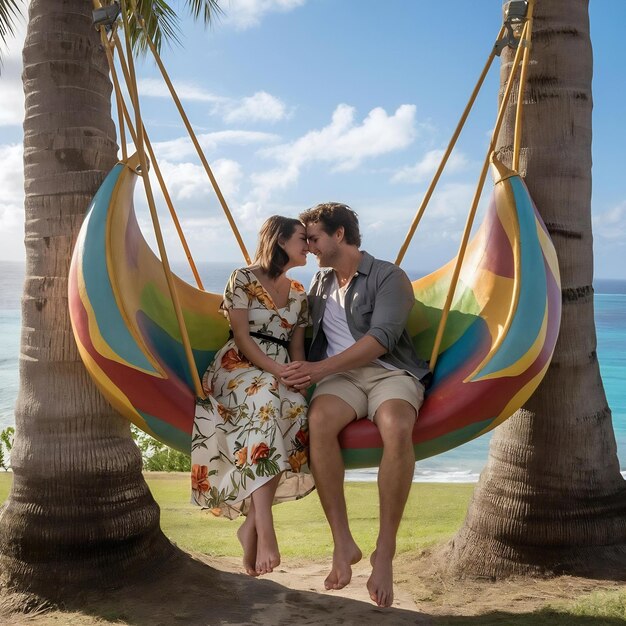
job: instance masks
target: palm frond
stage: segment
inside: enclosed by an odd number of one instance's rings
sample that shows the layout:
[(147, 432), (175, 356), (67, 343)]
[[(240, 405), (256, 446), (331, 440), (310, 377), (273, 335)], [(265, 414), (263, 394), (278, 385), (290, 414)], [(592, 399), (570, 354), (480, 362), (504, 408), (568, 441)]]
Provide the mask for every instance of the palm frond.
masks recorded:
[[(159, 52), (165, 42), (172, 44), (180, 44), (180, 22), (177, 12), (164, 0), (136, 0), (137, 13), (143, 18), (145, 25), (145, 31), (141, 28), (140, 23), (132, 13), (132, 3), (126, 0), (126, 7), (129, 14), (129, 24), (134, 51), (142, 56), (148, 49), (146, 37), (150, 38)], [(218, 0), (185, 0), (185, 3), (194, 19), (202, 19), (205, 25), (210, 23), (223, 12)]]
[(218, 0), (185, 0), (190, 12), (194, 19), (198, 19), (202, 15), (203, 22), (206, 24), (210, 24), (213, 20), (223, 14), (223, 10), (219, 5)]
[(131, 3), (127, 2), (126, 6), (129, 11), (129, 24), (131, 39), (135, 52), (141, 55), (145, 54), (148, 49), (146, 37), (150, 38), (159, 52), (164, 41), (169, 43), (180, 44), (179, 33), (180, 35), (179, 19), (175, 11), (163, 0), (136, 0), (137, 12), (145, 24), (145, 32), (131, 11)]
[(24, 3), (23, 0), (0, 0), (0, 39), (2, 43), (0, 47), (0, 64), (2, 59), (2, 55), (8, 39), (14, 34), (14, 28), (17, 21), (21, 16), (22, 12), (21, 8)]

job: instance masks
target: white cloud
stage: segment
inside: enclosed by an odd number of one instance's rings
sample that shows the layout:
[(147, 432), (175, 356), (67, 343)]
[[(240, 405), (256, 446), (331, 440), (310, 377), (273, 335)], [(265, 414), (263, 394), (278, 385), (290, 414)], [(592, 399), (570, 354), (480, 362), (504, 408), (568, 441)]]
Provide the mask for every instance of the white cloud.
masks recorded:
[(594, 235), (619, 244), (623, 242), (626, 235), (626, 200), (612, 208), (601, 213), (594, 214), (592, 219)]
[(225, 13), (223, 21), (228, 24), (232, 24), (237, 30), (244, 30), (258, 25), (263, 17), (269, 13), (274, 12), (288, 12), (304, 5), (307, 0), (230, 0), (229, 4), (223, 7)]
[(391, 117), (381, 108), (374, 108), (359, 125), (355, 120), (355, 109), (345, 104), (340, 104), (334, 111), (330, 124), (319, 130), (310, 131), (292, 143), (284, 144), (262, 150), (260, 154), (278, 162), (278, 167), (263, 172), (252, 174), (251, 179), (255, 187), (241, 208), (247, 218), (255, 214), (264, 206), (275, 190), (287, 188), (298, 181), (301, 170), (306, 164), (316, 162), (330, 163), (334, 171), (348, 171), (356, 169), (364, 160), (377, 157), (406, 147), (412, 143), (416, 135), (414, 105), (401, 105)]
[[(159, 164), (178, 219), (186, 239), (192, 250), (194, 257), (202, 261), (206, 256), (207, 246), (219, 249), (220, 239), (230, 229), (209, 179), (202, 166), (192, 162), (174, 163), (164, 160)], [(241, 164), (229, 159), (219, 159), (212, 164), (212, 170), (218, 182), (221, 191), (231, 211), (236, 207), (240, 184), (243, 178)], [(153, 170), (150, 177), (161, 228), (169, 257), (181, 259), (182, 247), (161, 190)], [(143, 186), (139, 180), (135, 189), (134, 198), (135, 210), (141, 230), (153, 250), (157, 250), (153, 227)], [(194, 241), (200, 251), (194, 251), (192, 246)]]
[[(429, 241), (449, 239), (460, 242), (460, 237), (463, 230), (473, 197), (476, 186), (472, 183), (449, 183), (443, 185), (435, 191), (427, 207), (416, 233), (427, 235)], [(404, 199), (391, 199), (388, 205), (384, 209), (384, 219), (381, 219), (381, 212), (380, 207), (365, 207), (363, 223), (369, 228), (383, 230), (388, 229), (391, 224), (397, 225), (406, 232), (422, 200), (422, 196), (412, 196), (410, 200)], [(481, 215), (485, 210), (488, 197), (485, 197), (481, 203), (475, 223), (480, 223)]]
[(253, 96), (243, 98), (237, 103), (232, 102), (222, 107), (226, 110), (223, 116), (224, 121), (229, 123), (238, 122), (245, 122), (264, 121), (272, 123), (279, 121), (287, 116), (287, 109), (285, 104), (279, 99), (264, 91), (256, 92)]
[[(205, 90), (201, 87), (192, 83), (178, 82), (174, 85), (177, 94), (182, 101), (190, 101), (214, 103), (221, 103), (226, 101), (226, 98), (213, 94)], [(138, 79), (138, 92), (142, 97), (171, 98), (171, 95), (167, 86), (162, 79), (146, 78)]]
[(0, 145), (0, 163), (2, 163), (0, 170), (0, 188), (2, 191), (1, 202), (22, 203), (24, 197), (23, 160), (23, 148), (22, 144)]
[[(7, 69), (4, 65), (2, 79), (2, 88), (0, 92), (0, 126), (17, 125), (22, 125), (24, 118), (24, 95), (21, 80), (5, 75), (4, 70)], [(11, 72), (8, 69), (7, 73)]]
[(25, 38), (26, 26), (24, 20), (20, 20), (16, 25), (14, 36), (7, 39), (6, 44), (2, 45), (2, 64), (0, 78), (1, 83), (0, 94), (0, 126), (21, 125), (24, 119), (24, 95), (21, 77), (22, 67), (22, 59), (21, 54)]
[(0, 258), (7, 260), (15, 260), (24, 256), (23, 240), (24, 236), (24, 195), (23, 162), (23, 147), (19, 143), (9, 145), (0, 145), (0, 162), (2, 166), (0, 170), (0, 189), (2, 189), (2, 196), (0, 200)]
[[(270, 133), (251, 131), (228, 130), (202, 134), (197, 135), (198, 140), (204, 152), (214, 151), (221, 144), (247, 145), (262, 143), (271, 143), (278, 140), (278, 136)], [(191, 141), (188, 137), (181, 137), (173, 140), (153, 143), (153, 148), (158, 158), (174, 161), (179, 161), (197, 153)]]
[[(429, 151), (415, 165), (402, 168), (392, 177), (392, 182), (397, 183), (418, 183), (431, 178), (437, 169), (440, 163), (445, 151), (437, 149)], [(452, 153), (447, 163), (444, 171), (453, 172), (462, 170), (467, 166), (468, 162), (467, 158), (461, 153)]]
[[(173, 200), (184, 200), (199, 199), (204, 196), (208, 205), (210, 195), (213, 194), (213, 188), (203, 166), (188, 162), (180, 163), (173, 163), (165, 161), (159, 163), (166, 185)], [(218, 159), (211, 166), (212, 171), (218, 182), (222, 194), (227, 198), (234, 197), (238, 192), (242, 175), (241, 166), (235, 161), (228, 159)], [(153, 185), (158, 185), (155, 177)]]
[(322, 129), (311, 131), (291, 144), (286, 144), (267, 149), (263, 153), (283, 163), (301, 166), (308, 162), (319, 161), (333, 163), (337, 171), (344, 171), (356, 169), (365, 159), (378, 156), (404, 148), (411, 144), (415, 137), (415, 105), (401, 105), (391, 117), (380, 107), (372, 109), (360, 125), (355, 124), (355, 108), (341, 103), (333, 113), (331, 123)]
[[(182, 82), (177, 82), (175, 86), (176, 92), (181, 101), (205, 102), (213, 105), (209, 112), (213, 115), (221, 116), (226, 123), (253, 122), (265, 122), (274, 123), (288, 116), (287, 106), (282, 100), (264, 91), (257, 92), (251, 96), (239, 98), (231, 98), (217, 95), (207, 91), (195, 84)], [(145, 78), (138, 81), (138, 90), (142, 97), (163, 98), (171, 98), (169, 91), (161, 79)]]
[[(421, 275), (445, 264), (456, 255), (474, 192), (474, 184), (441, 184), (435, 193), (411, 241), (402, 265), (406, 269)], [(400, 196), (386, 194), (379, 197), (373, 197), (352, 206), (359, 214), (364, 249), (378, 257), (390, 260), (395, 260), (422, 199), (421, 195)], [(474, 233), (481, 222), (487, 202), (486, 196), (479, 209), (475, 222)]]

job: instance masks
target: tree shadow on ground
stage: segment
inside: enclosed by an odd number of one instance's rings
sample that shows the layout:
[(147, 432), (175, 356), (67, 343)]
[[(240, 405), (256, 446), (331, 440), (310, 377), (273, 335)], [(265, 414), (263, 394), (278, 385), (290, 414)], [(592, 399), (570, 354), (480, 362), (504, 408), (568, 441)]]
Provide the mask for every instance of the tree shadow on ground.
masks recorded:
[(599, 617), (593, 616), (576, 616), (551, 610), (544, 610), (531, 613), (516, 614), (499, 611), (473, 616), (442, 616), (431, 618), (430, 624), (434, 626), (624, 626), (624, 620), (620, 618)]
[(104, 588), (98, 591), (83, 591), (65, 600), (60, 610), (67, 614), (67, 621), (45, 621), (55, 616), (62, 620), (62, 616), (57, 610), (28, 619), (27, 624), (90, 624), (90, 620), (82, 621), (82, 616), (91, 616), (95, 623), (111, 622), (139, 626), (190, 626), (214, 624), (254, 626), (356, 624), (402, 625), (407, 624), (430, 624), (430, 618), (413, 611), (398, 609), (381, 609), (371, 604), (351, 599), (306, 591), (296, 591), (269, 580), (254, 579), (246, 575), (219, 571), (195, 556), (179, 551), (163, 570), (157, 573), (146, 573), (142, 577), (115, 588)]
[[(25, 604), (15, 597), (13, 605), (0, 599), (0, 623), (13, 625), (48, 626), (66, 625), (89, 626), (111, 623), (133, 626), (195, 626), (216, 624), (236, 626), (288, 626), (367, 625), (498, 626), (621, 626), (626, 622), (618, 617), (575, 616), (552, 607), (537, 610), (528, 606), (517, 606), (517, 611), (511, 612), (493, 609), (508, 606), (515, 610), (515, 602), (504, 593), (497, 604), (478, 606), (463, 596), (462, 587), (455, 586), (437, 607), (422, 603), (414, 609), (381, 609), (368, 602), (328, 594), (294, 590), (270, 580), (253, 579), (245, 575), (221, 571), (211, 566), (207, 557), (176, 551), (172, 559), (160, 571), (151, 571), (123, 582), (121, 573), (120, 584), (113, 587), (64, 593), (63, 605), (52, 611), (38, 612), (36, 603), (30, 605), (31, 615), (24, 614)], [(464, 612), (477, 613), (468, 617)]]

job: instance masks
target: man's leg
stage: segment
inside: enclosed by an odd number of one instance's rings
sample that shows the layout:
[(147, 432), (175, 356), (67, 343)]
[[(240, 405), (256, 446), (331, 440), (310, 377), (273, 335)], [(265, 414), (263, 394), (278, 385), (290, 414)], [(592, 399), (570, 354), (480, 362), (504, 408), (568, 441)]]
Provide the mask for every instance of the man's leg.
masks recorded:
[(310, 439), (310, 464), (320, 499), (332, 533), (334, 544), (332, 569), (325, 581), (325, 589), (341, 589), (350, 582), (352, 574), (351, 566), (361, 559), (362, 554), (351, 534), (348, 522), (344, 490), (344, 478), (345, 470), (338, 439), (339, 433), (345, 426), (356, 418), (355, 410), (346, 402), (337, 396), (324, 394), (314, 398), (308, 412)]
[(383, 456), (379, 467), (378, 480), (380, 511), (380, 525), (376, 548), (370, 559), (373, 567), (367, 586), (371, 599), (382, 607), (392, 606), (393, 598), (393, 576), (392, 563), (396, 549), (396, 536), (411, 486), (415, 462), (412, 440), (412, 432), (416, 418), (416, 411), (409, 402), (402, 400), (387, 400), (381, 404), (376, 413), (374, 420), (379, 429), (383, 442)]

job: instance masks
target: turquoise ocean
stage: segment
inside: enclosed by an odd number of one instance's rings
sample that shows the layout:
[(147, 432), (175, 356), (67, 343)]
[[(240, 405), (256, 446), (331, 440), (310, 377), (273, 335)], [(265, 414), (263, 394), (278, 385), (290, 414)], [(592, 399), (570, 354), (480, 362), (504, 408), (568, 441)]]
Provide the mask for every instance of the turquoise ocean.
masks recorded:
[[(596, 280), (594, 284), (595, 292), (595, 316), (598, 345), (597, 349), (605, 391), (612, 411), (614, 428), (622, 473), (626, 475), (626, 280)], [(0, 430), (14, 424), (14, 408), (18, 387), (18, 365), (20, 326), (20, 300), (22, 292), (24, 268), (21, 263), (0, 261)], [(415, 471), (414, 480), (421, 482), (475, 482), (488, 458), (489, 434), (441, 455), (418, 462)], [(199, 266), (205, 287), (209, 291), (220, 293), (235, 263), (207, 263)], [(376, 480), (376, 470), (357, 470), (349, 473), (352, 480)], [(308, 285), (314, 269), (308, 266), (292, 272), (293, 276)], [(173, 268), (182, 277), (190, 281), (191, 273), (185, 266), (174, 264)], [(409, 275), (413, 278), (421, 274), (408, 270)]]

